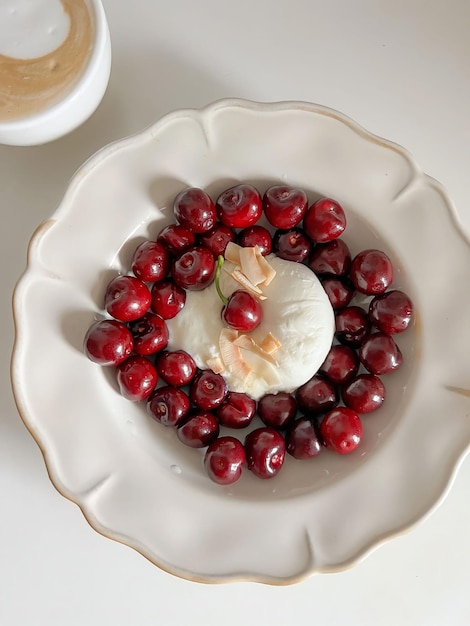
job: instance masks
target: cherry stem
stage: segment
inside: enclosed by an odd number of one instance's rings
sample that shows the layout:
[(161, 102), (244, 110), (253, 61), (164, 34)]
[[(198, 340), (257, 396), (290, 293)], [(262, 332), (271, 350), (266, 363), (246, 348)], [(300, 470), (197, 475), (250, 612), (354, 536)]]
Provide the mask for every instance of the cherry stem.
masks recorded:
[(225, 260), (223, 256), (219, 255), (218, 257), (215, 275), (215, 282), (216, 290), (221, 300), (225, 306), (228, 304), (228, 298), (224, 296), (220, 288), (220, 283), (219, 285), (220, 278), (220, 274), (222, 266)]

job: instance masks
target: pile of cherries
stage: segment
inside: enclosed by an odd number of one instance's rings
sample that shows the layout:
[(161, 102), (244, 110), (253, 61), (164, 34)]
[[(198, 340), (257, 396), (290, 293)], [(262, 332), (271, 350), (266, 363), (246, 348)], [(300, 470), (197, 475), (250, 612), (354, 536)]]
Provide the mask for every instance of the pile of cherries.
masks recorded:
[[(193, 448), (206, 448), (204, 463), (209, 477), (218, 484), (228, 485), (239, 479), (244, 465), (259, 478), (272, 478), (281, 469), (287, 453), (297, 459), (309, 459), (318, 455), (324, 447), (342, 454), (350, 453), (360, 444), (363, 429), (360, 415), (377, 410), (385, 399), (385, 389), (381, 376), (396, 370), (402, 364), (402, 355), (392, 336), (409, 328), (413, 312), (412, 301), (403, 291), (390, 289), (393, 279), (393, 266), (386, 253), (375, 249), (362, 250), (354, 258), (341, 236), (346, 228), (346, 215), (339, 203), (324, 197), (309, 205), (305, 191), (284, 185), (271, 186), (263, 196), (251, 184), (239, 184), (223, 192), (215, 202), (202, 189), (186, 188), (174, 199), (175, 222), (163, 228), (154, 241), (146, 240), (136, 248), (132, 261), (132, 274), (116, 276), (107, 286), (104, 305), (108, 318), (93, 323), (85, 336), (84, 351), (91, 360), (105, 366), (115, 366), (121, 395), (132, 401), (145, 401), (149, 415), (164, 426), (175, 427), (179, 440)], [(319, 371), (293, 393), (267, 394), (257, 402), (246, 394), (230, 391), (223, 377), (210, 370), (199, 370), (191, 355), (182, 350), (167, 351), (169, 335), (165, 320), (175, 317), (185, 304), (187, 290), (203, 290), (214, 280), (218, 259), (231, 241), (245, 247), (259, 246), (262, 255), (273, 253), (284, 259), (308, 265), (320, 279), (335, 312), (336, 328), (334, 343)], [(220, 428), (242, 429), (250, 425), (256, 415), (264, 425), (251, 431), (242, 442), (236, 437), (220, 434)], [(356, 294), (371, 296), (363, 307), (351, 303)], [(242, 305), (233, 307), (233, 315), (244, 319), (247, 313)], [(272, 228), (257, 224), (263, 214)]]

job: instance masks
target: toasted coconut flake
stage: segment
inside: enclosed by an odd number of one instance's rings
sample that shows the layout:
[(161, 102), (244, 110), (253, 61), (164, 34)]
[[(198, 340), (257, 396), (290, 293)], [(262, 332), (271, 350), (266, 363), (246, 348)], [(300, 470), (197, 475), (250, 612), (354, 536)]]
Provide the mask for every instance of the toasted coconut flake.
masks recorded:
[(243, 358), (240, 348), (235, 343), (238, 337), (238, 331), (224, 327), (221, 332), (219, 338), (219, 346), (223, 362), (228, 370), (243, 381), (248, 378), (252, 371)]
[(259, 263), (255, 247), (241, 248), (239, 255), (240, 257), (240, 264), (242, 273), (246, 276), (249, 281), (256, 286), (262, 283), (266, 280), (266, 276)]
[(270, 284), (276, 275), (276, 271), (274, 269), (267, 260), (261, 253), (259, 246), (255, 246), (256, 255), (258, 264), (265, 277), (262, 284), (266, 286)]
[(280, 341), (269, 332), (260, 344), (259, 344), (262, 349), (269, 354), (272, 354), (281, 347)]
[(207, 366), (211, 369), (214, 373), (219, 374), (224, 370), (224, 366), (223, 362), (221, 358), (217, 356), (211, 358), (206, 361)]
[(240, 252), (243, 248), (237, 244), (233, 242), (229, 242), (225, 250), (224, 256), (226, 260), (230, 261), (236, 265), (240, 267)]
[(247, 335), (241, 335), (234, 341), (234, 345), (247, 350), (259, 356), (265, 360), (276, 366), (279, 365), (276, 359), (272, 355), (267, 352), (255, 342), (253, 338)]
[(266, 296), (263, 293), (260, 288), (255, 285), (240, 271), (240, 270), (236, 269), (229, 275), (240, 284), (245, 290), (250, 292), (261, 300), (265, 300)]

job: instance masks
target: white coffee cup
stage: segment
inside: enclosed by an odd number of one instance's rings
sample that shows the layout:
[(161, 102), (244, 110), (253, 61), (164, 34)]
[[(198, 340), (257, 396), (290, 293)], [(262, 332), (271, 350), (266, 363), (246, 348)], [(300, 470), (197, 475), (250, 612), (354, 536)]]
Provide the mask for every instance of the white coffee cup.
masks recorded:
[(111, 47), (109, 30), (101, 0), (3, 0), (0, 9), (0, 144), (29, 146), (46, 143), (69, 133), (88, 119), (100, 103), (108, 85), (111, 65)]

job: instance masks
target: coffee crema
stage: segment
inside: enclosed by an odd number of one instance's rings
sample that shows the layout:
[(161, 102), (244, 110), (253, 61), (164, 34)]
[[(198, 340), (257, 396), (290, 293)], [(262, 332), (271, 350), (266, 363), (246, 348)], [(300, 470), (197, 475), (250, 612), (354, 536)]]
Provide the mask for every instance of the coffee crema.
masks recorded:
[(20, 59), (0, 54), (0, 122), (10, 122), (42, 112), (59, 101), (72, 90), (82, 76), (91, 55), (94, 37), (94, 23), (86, 0), (60, 0), (69, 20), (69, 28), (66, 38), (57, 49), (40, 57), (28, 59)]

